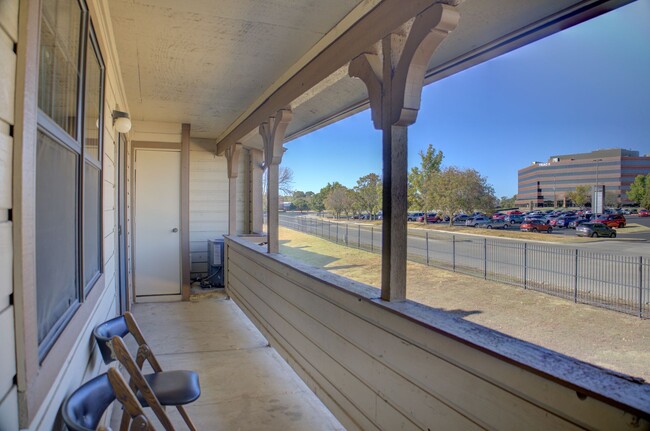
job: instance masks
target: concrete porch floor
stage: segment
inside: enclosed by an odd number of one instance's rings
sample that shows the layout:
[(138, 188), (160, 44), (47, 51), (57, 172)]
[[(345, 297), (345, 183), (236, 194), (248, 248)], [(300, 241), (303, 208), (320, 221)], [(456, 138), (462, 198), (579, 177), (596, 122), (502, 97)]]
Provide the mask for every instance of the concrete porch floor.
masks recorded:
[[(165, 370), (185, 369), (198, 371), (202, 390), (202, 396), (186, 408), (198, 430), (345, 430), (338, 421), (293, 371), (253, 325), (232, 300), (210, 298), (197, 302), (151, 303), (134, 305), (133, 312), (148, 342)], [(166, 409), (177, 430), (187, 429), (175, 407)], [(122, 409), (116, 408), (111, 425), (113, 429), (118, 430)], [(156, 429), (162, 429), (150, 409), (146, 409), (147, 415), (156, 423)]]

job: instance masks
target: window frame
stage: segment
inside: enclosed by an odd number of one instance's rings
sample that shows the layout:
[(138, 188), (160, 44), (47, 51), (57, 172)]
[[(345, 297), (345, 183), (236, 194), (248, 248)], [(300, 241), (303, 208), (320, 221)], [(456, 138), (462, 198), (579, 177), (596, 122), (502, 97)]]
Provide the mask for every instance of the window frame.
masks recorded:
[[(87, 326), (94, 309), (109, 292), (106, 283), (104, 259), (104, 217), (103, 208), (104, 166), (103, 140), (106, 136), (104, 113), (106, 109), (107, 69), (102, 50), (106, 50), (93, 25), (94, 11), (89, 10), (85, 0), (76, 0), (82, 11), (82, 28), (79, 33), (80, 67), (76, 100), (78, 121), (76, 125), (77, 139), (72, 138), (65, 130), (39, 108), (39, 85), (42, 7), (44, 0), (20, 2), (19, 19), (19, 38), (22, 42), (17, 45), (15, 130), (14, 183), (13, 240), (14, 254), (14, 297), (16, 329), (16, 382), (19, 394), (20, 428), (29, 428), (43, 406), (70, 354), (79, 343), (80, 334), (92, 329)], [(88, 284), (88, 288), (84, 289), (82, 252), (83, 218), (83, 181), (78, 177), (77, 208), (77, 266), (79, 301), (67, 310), (50, 332), (56, 334), (47, 349), (39, 348), (38, 335), (36, 273), (36, 230), (35, 226), (36, 204), (36, 160), (39, 131), (79, 155), (77, 164), (80, 178), (85, 167), (83, 122), (85, 110), (86, 45), (91, 43), (98, 60), (101, 73), (99, 95), (99, 109), (98, 160), (92, 164), (99, 169), (98, 199), (99, 213), (99, 248), (100, 271)]]
[[(74, 127), (76, 138), (72, 136), (39, 107), (37, 113), (37, 129), (61, 145), (77, 154), (77, 182), (76, 199), (77, 205), (76, 244), (76, 270), (77, 282), (76, 291), (78, 298), (55, 323), (38, 345), (38, 359), (42, 363), (74, 315), (103, 274), (103, 246), (102, 241), (103, 221), (101, 204), (103, 200), (102, 186), (103, 182), (103, 118), (106, 69), (85, 0), (69, 0), (78, 3), (81, 13), (81, 21), (79, 29), (77, 90), (76, 101), (76, 123)], [(100, 207), (98, 212), (99, 260), (99, 270), (86, 284), (84, 263), (85, 255), (84, 233), (85, 223), (85, 192), (88, 185), (85, 176), (86, 162), (98, 170), (99, 183), (97, 191)], [(88, 48), (92, 49), (96, 57), (100, 73), (98, 125), (98, 159), (86, 153), (86, 100), (88, 55)], [(42, 9), (39, 22), (42, 24)], [(41, 80), (39, 78), (39, 93)]]

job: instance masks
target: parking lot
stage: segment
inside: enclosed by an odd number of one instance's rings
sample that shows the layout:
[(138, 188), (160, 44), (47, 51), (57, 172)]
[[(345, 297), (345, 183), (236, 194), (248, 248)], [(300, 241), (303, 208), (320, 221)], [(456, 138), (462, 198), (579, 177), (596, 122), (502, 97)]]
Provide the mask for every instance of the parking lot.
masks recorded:
[[(621, 239), (634, 239), (650, 241), (650, 217), (641, 217), (634, 215), (626, 215), (627, 225), (625, 228), (617, 229), (617, 237)], [(553, 227), (552, 235), (576, 236), (575, 229), (559, 228)], [(515, 224), (513, 225), (509, 225), (507, 229), (519, 231), (520, 224)], [(465, 226), (465, 222), (454, 223), (454, 226)], [(412, 223), (413, 227), (419, 223)], [(477, 234), (479, 230), (483, 230), (481, 228), (477, 228)], [(634, 226), (629, 225), (638, 225), (638, 227)]]

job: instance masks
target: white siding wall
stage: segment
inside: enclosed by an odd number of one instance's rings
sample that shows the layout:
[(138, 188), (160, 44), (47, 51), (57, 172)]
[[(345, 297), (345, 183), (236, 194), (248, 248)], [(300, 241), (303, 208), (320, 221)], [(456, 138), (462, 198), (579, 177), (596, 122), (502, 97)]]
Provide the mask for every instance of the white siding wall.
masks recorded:
[(191, 273), (192, 279), (207, 275), (207, 239), (222, 238), (228, 231), (228, 182), (226, 158), (222, 156), (218, 157), (215, 154), (215, 144), (214, 140), (191, 138), (190, 143), (190, 251)]
[(12, 128), (14, 124), (14, 107), (16, 64), (16, 55), (14, 51), (14, 45), (17, 41), (18, 15), (18, 0), (0, 0), (0, 337), (2, 344), (0, 351), (0, 430), (13, 430), (18, 428), (18, 415), (17, 390), (14, 381), (16, 370), (14, 315), (14, 309), (11, 299), (13, 288), (12, 268), (13, 262), (12, 227), (9, 210), (12, 206), (12, 163), (13, 145)]
[[(410, 302), (388, 303), (379, 300), (377, 289), (296, 262), (286, 256), (266, 254), (264, 248), (240, 239), (226, 241), (228, 292), (275, 348), (349, 430), (459, 430), (482, 429), (515, 430), (593, 430), (650, 429), (647, 415), (650, 396), (648, 389), (590, 366), (462, 320), (445, 318), (427, 307)], [(579, 392), (574, 385), (583, 385), (584, 391), (612, 397), (646, 413), (646, 418), (635, 418), (628, 406), (625, 411)], [(567, 385), (558, 383), (569, 378), (573, 382)]]

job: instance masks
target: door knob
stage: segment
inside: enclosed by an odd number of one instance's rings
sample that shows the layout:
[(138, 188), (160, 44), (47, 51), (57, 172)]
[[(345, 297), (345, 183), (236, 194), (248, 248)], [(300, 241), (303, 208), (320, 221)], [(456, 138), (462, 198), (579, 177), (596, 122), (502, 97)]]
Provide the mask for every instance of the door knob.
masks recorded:
[(177, 228), (173, 228), (172, 231), (173, 233), (177, 233), (179, 229)]

